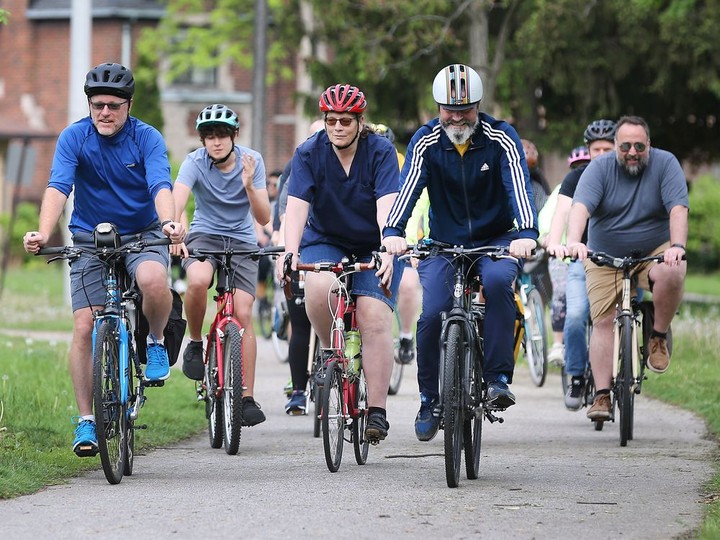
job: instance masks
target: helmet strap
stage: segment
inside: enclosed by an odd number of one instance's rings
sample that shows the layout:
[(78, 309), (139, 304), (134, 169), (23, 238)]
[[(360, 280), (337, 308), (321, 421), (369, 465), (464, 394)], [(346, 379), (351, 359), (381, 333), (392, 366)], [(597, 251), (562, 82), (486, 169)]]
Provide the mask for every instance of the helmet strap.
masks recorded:
[(358, 138), (360, 134), (359, 120), (358, 123), (358, 128), (355, 135), (351, 141), (347, 144), (343, 146), (339, 146), (333, 143), (332, 143), (334, 147), (338, 150), (344, 150), (350, 147)]

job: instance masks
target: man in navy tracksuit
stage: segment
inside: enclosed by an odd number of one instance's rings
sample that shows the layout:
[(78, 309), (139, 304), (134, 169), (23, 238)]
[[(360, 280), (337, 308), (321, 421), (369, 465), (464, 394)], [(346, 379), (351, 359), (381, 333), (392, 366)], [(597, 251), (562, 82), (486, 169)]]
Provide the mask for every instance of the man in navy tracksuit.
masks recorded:
[[(454, 63), (440, 71), (433, 82), (433, 96), (439, 107), (439, 116), (421, 127), (412, 138), (401, 174), (401, 191), (390, 212), (383, 234), (383, 244), (389, 253), (400, 254), (406, 250), (405, 227), (423, 188), (427, 187), (430, 200), (429, 237), (435, 240), (468, 247), (491, 245), (509, 246), (511, 255), (520, 258), (529, 256), (538, 243), (537, 214), (534, 204), (528, 169), (519, 136), (510, 125), (480, 112), (478, 106), (483, 94), (481, 78), (471, 67)], [(521, 268), (519, 260), (479, 258), (476, 264), (482, 277), (486, 301), (484, 378), (488, 385), (488, 399), (491, 405), (505, 409), (516, 402), (508, 386), (512, 381), (514, 365), (513, 340), (515, 309), (513, 282)], [(440, 313), (451, 308), (452, 266), (443, 257), (431, 257), (421, 261), (418, 269), (423, 289), (422, 313), (417, 325), (418, 371), (421, 405), (415, 421), (416, 436), (423, 441), (430, 441), (438, 431), (439, 419), (435, 411), (438, 399), (439, 343), (441, 324)]]

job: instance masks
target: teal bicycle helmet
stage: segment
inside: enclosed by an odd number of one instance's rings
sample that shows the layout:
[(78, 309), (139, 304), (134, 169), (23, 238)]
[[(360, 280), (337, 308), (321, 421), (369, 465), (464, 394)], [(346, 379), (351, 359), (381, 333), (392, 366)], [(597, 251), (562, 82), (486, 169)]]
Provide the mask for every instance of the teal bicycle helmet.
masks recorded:
[(214, 104), (206, 107), (200, 112), (196, 120), (196, 130), (198, 130), (202, 127), (214, 125), (224, 125), (229, 126), (235, 130), (239, 129), (239, 122), (237, 114), (230, 108), (222, 104)]

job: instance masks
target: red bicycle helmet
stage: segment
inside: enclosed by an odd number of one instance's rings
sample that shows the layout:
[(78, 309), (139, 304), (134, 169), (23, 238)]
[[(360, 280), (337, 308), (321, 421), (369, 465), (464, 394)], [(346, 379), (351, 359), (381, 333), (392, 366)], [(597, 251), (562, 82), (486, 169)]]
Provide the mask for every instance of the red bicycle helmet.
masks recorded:
[(346, 84), (338, 84), (328, 87), (321, 95), (319, 101), (319, 107), (321, 112), (344, 112), (356, 114), (362, 114), (368, 104), (362, 91), (356, 87)]

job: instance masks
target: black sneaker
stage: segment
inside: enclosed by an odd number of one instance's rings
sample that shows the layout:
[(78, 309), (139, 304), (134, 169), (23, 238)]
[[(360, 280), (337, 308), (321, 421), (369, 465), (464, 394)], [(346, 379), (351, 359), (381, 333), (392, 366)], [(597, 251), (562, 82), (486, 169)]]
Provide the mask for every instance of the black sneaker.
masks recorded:
[(583, 377), (573, 376), (571, 380), (571, 383), (568, 388), (564, 399), (566, 408), (573, 411), (577, 411), (582, 407), (585, 382)]
[(259, 405), (252, 396), (243, 397), (242, 404), (243, 426), (253, 426), (264, 422), (266, 418)]
[(401, 338), (399, 344), (398, 359), (401, 364), (410, 364), (415, 358), (415, 344), (413, 338)]
[(193, 380), (201, 381), (204, 377), (205, 367), (203, 357), (203, 341), (192, 341), (191, 339), (188, 343), (183, 354), (183, 362), (182, 369), (185, 376)]
[(385, 415), (380, 412), (373, 412), (368, 415), (365, 433), (365, 437), (371, 444), (376, 444), (387, 437), (389, 426)]
[(495, 380), (489, 383), (487, 393), (487, 405), (492, 408), (499, 409), (505, 409), (515, 404), (516, 400), (514, 395), (510, 390), (507, 383), (507, 377), (502, 375)]

